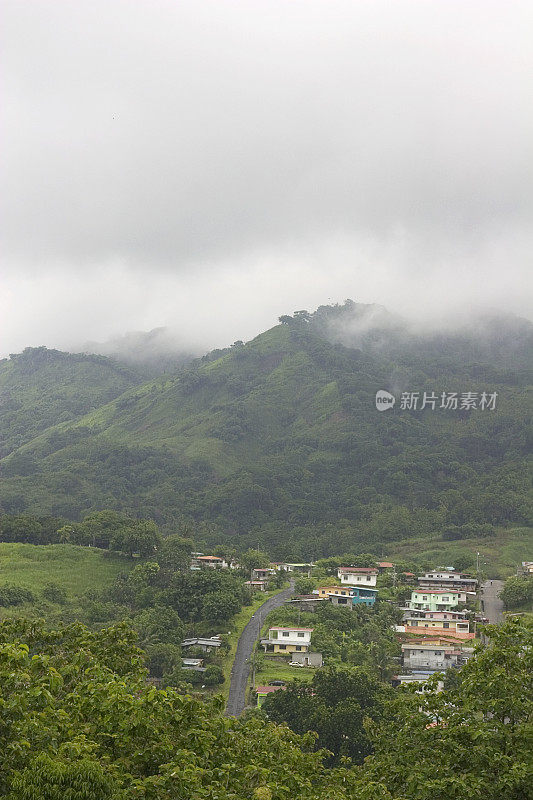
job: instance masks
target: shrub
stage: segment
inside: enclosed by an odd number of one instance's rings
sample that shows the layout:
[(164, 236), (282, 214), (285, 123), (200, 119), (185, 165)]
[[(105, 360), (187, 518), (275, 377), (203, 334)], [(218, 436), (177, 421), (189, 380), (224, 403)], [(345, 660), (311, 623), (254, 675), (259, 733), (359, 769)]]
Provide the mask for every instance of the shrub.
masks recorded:
[(35, 601), (35, 596), (29, 589), (11, 584), (0, 586), (0, 606), (16, 606), (25, 603), (30, 603)]

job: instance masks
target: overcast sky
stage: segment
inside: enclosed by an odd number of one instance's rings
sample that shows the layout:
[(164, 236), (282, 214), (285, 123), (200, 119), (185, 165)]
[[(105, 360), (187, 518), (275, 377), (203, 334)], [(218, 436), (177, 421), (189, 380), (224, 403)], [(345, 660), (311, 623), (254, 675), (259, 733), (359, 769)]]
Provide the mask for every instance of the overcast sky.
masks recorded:
[(0, 354), (39, 344), (68, 348), (85, 341), (169, 324), (185, 342), (209, 347), (249, 338), (275, 323), (279, 314), (346, 299), (381, 303), (396, 311), (432, 318), (459, 306), (490, 306), (532, 317), (533, 7), (530, 0), (350, 0), (166, 0), (0, 0), (2, 100)]

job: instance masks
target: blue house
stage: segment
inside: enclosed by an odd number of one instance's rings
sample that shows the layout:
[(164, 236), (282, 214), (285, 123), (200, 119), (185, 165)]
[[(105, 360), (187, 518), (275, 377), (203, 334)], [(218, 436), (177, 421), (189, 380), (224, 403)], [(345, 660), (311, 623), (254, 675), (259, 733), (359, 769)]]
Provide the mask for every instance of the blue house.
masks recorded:
[(362, 603), (368, 606), (373, 606), (375, 602), (378, 592), (378, 590), (376, 589), (365, 587), (353, 587), (352, 600), (353, 605)]
[(327, 594), (329, 601), (338, 606), (352, 607), (358, 604), (364, 604), (368, 606), (373, 606), (375, 602), (378, 592), (378, 590), (370, 587), (363, 587), (353, 586), (349, 588), (349, 595), (341, 596), (340, 594), (333, 591)]

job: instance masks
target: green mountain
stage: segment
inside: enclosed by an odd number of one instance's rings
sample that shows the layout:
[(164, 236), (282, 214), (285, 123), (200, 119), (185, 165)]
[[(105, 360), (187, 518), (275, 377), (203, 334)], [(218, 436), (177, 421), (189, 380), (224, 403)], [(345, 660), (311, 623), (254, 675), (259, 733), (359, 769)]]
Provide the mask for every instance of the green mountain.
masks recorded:
[[(120, 395), (129, 388), (147, 379), (145, 374), (96, 355), (72, 354), (37, 346), (37, 348), (27, 348), (20, 354), (12, 354), (9, 359), (0, 359), (0, 458), (4, 457), (31, 440), (46, 429), (59, 423), (75, 420)], [(16, 467), (11, 459), (12, 469)]]
[[(492, 325), (478, 325), (445, 335), (421, 336), (381, 308), (347, 302), (344, 306), (322, 307), (313, 314), (298, 312), (248, 343), (206, 356), (179, 372), (129, 387), (84, 415), (32, 432), (16, 451), (2, 460), (3, 475), (0, 500), (5, 511), (60, 515), (75, 519), (91, 509), (114, 508), (153, 518), (169, 532), (184, 521), (200, 525), (205, 542), (229, 541), (243, 546), (262, 544), (280, 557), (360, 550), (438, 531), (453, 539), (490, 532), (493, 526), (529, 523), (527, 463), (530, 441), (531, 381), (529, 369), (533, 340), (533, 325), (523, 320), (494, 318)], [(442, 393), (475, 393), (476, 409), (440, 409)], [(402, 409), (401, 392), (437, 397), (434, 408)], [(375, 395), (382, 388), (397, 397), (395, 407), (381, 413), (376, 410)], [(483, 395), (497, 392), (495, 410), (481, 409)], [(32, 463), (31, 475), (17, 468), (17, 459)], [(58, 410), (64, 399), (58, 391)]]

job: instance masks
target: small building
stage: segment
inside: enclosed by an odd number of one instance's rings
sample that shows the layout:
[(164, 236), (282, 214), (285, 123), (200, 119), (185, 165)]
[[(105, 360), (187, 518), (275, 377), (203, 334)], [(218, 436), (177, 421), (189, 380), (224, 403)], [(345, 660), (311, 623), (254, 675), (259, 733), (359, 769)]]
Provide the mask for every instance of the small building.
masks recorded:
[[(433, 671), (416, 670), (410, 673), (392, 676), (391, 683), (394, 688), (403, 685), (408, 684), (419, 684), (415, 691), (420, 694), (425, 691), (424, 684), (434, 675)], [(444, 681), (437, 681), (437, 691), (442, 691), (444, 687)]]
[(352, 567), (339, 567), (337, 574), (342, 585), (346, 585), (353, 586), (357, 585), (376, 586), (378, 572), (378, 568)]
[(251, 580), (246, 582), (243, 584), (253, 592), (265, 592), (268, 587), (268, 582), (264, 580)]
[(455, 643), (447, 643), (437, 640), (409, 640), (401, 645), (403, 666), (407, 669), (421, 669), (425, 668), (430, 671), (443, 671), (451, 667), (461, 666), (465, 661), (462, 650), (458, 648)]
[(376, 562), (376, 566), (380, 574), (388, 570), (393, 569), (394, 569), (394, 565), (392, 562), (384, 561), (378, 561), (380, 562)]
[(528, 575), (533, 574), (533, 562), (529, 561), (523, 561), (521, 565), (523, 574)]
[(181, 642), (181, 646), (184, 650), (190, 647), (197, 647), (206, 652), (218, 649), (222, 644), (220, 637), (214, 636), (216, 637), (207, 638), (197, 637), (186, 639)]
[(315, 590), (319, 597), (323, 598), (327, 598), (333, 594), (346, 597), (350, 597), (351, 588), (347, 586), (336, 586), (326, 586), (320, 587)]
[(191, 569), (198, 568), (224, 569), (229, 567), (228, 563), (224, 558), (212, 555), (194, 555), (191, 561)]
[(254, 568), (251, 573), (251, 580), (262, 580), (267, 581), (274, 576), (276, 572), (275, 568), (271, 567), (272, 568)]
[(314, 593), (310, 595), (297, 595), (286, 601), (286, 604), (299, 609), (311, 612), (314, 612), (321, 603), (327, 602), (328, 598), (325, 596), (320, 596)]
[(374, 606), (379, 590), (368, 587), (356, 586), (350, 588), (348, 596), (343, 596), (336, 593), (332, 593), (327, 596), (333, 605), (352, 608), (356, 605), (363, 604), (369, 606)]
[(256, 686), (255, 690), (257, 697), (257, 706), (260, 708), (268, 694), (272, 693), (280, 689), (284, 689), (284, 686), (269, 686)]
[(188, 670), (204, 673), (207, 669), (203, 667), (203, 659), (197, 658), (182, 658), (182, 668)]
[(277, 563), (275, 566), (277, 570), (300, 575), (305, 575), (310, 578), (312, 568), (314, 565), (310, 562), (292, 563), (284, 562), (282, 563)]
[(269, 629), (268, 638), (261, 639), (261, 643), (266, 653), (283, 654), (291, 654), (295, 652), (308, 652), (310, 648), (312, 628), (301, 628), (297, 627), (293, 628), (274, 626)]
[(299, 663), (307, 667), (323, 667), (323, 660), (322, 653), (314, 652), (296, 652), (292, 654), (292, 661)]

